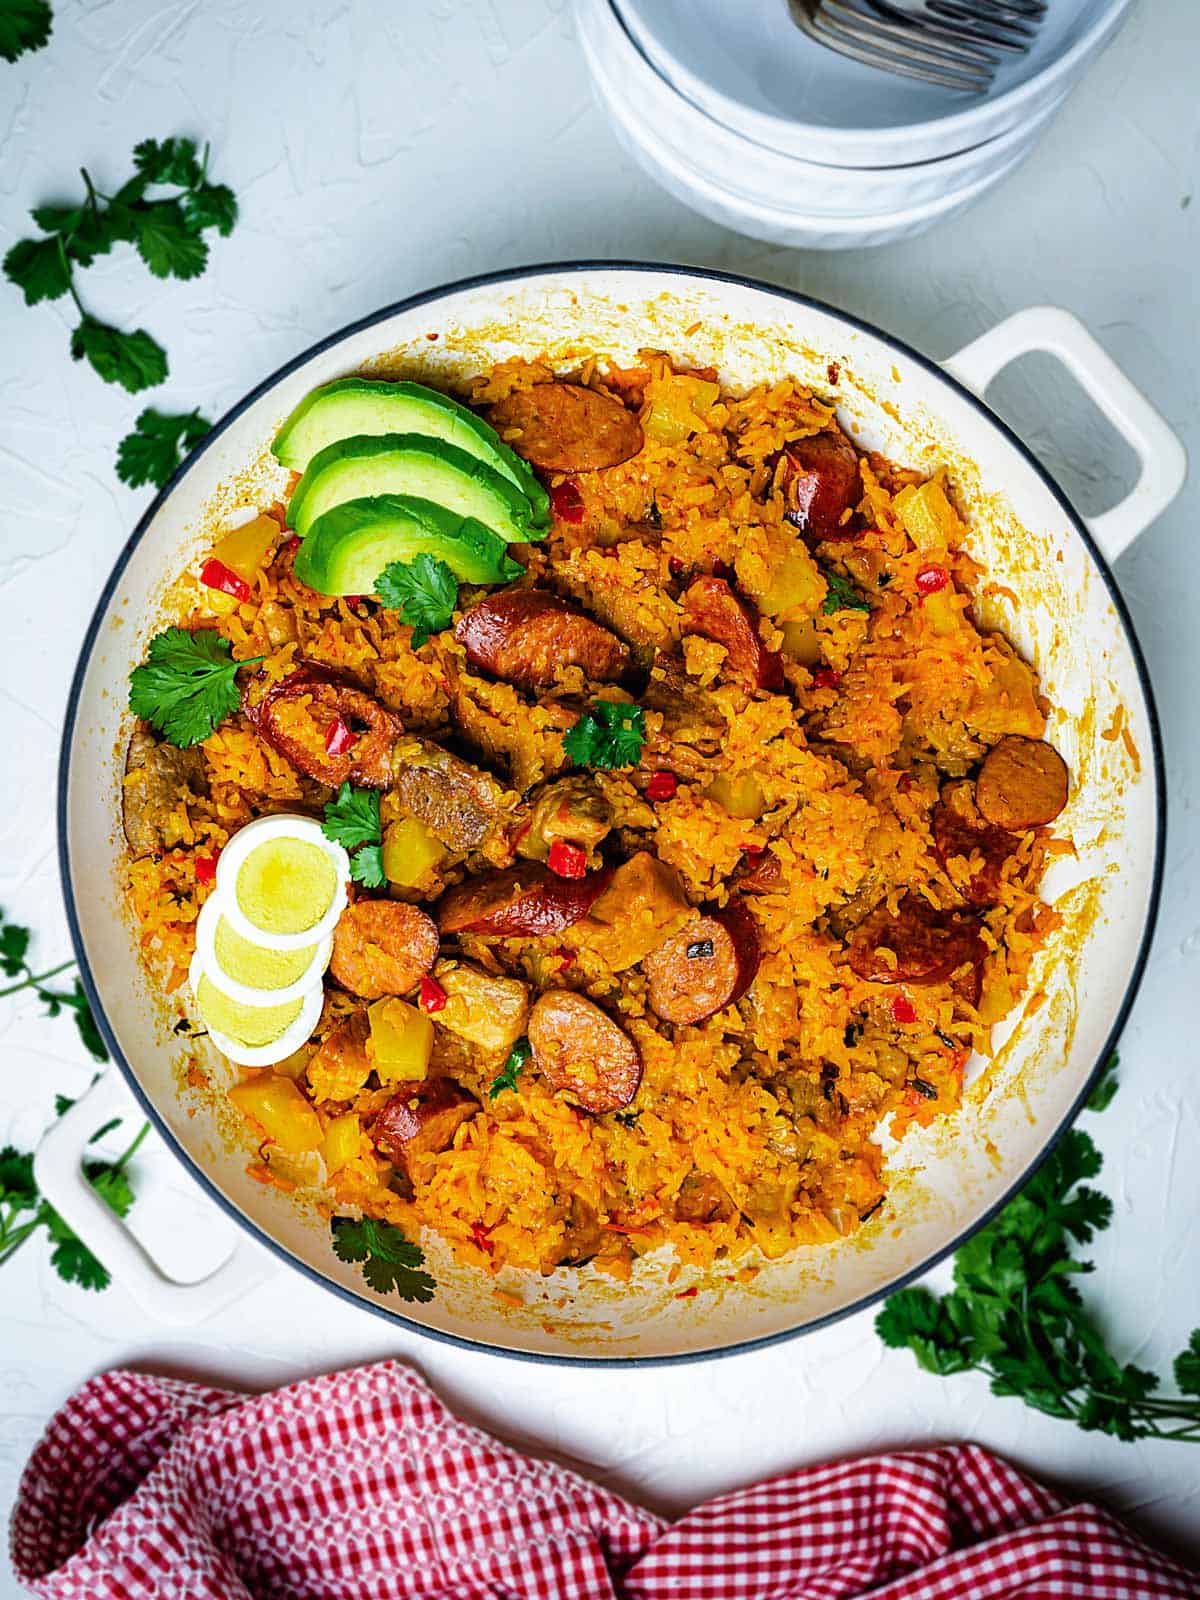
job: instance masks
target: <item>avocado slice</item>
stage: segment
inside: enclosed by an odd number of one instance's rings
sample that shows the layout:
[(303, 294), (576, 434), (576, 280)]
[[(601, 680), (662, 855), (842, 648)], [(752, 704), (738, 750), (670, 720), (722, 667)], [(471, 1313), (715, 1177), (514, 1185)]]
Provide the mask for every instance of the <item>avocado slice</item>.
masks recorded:
[(321, 514), (347, 500), (386, 495), (414, 496), (438, 504), (463, 517), (475, 517), (506, 543), (528, 542), (541, 537), (528, 500), (509, 480), (475, 457), (447, 442), (418, 434), (390, 434), (375, 436), (354, 436), (328, 444), (313, 457), (293, 492), (288, 508), (288, 526), (303, 539)]
[(303, 473), (315, 455), (337, 440), (357, 436), (414, 433), (441, 440), (467, 452), (504, 477), (530, 501), (532, 526), (549, 526), (549, 497), (528, 463), (504, 443), (493, 428), (466, 407), (445, 394), (417, 383), (380, 381), (353, 377), (337, 380), (313, 390), (295, 408), (279, 430), (271, 449), (284, 466)]
[(295, 557), (295, 574), (307, 586), (327, 595), (365, 595), (373, 592), (381, 571), (393, 561), (407, 561), (424, 551), (444, 561), (460, 581), (477, 584), (508, 583), (524, 570), (507, 555), (504, 542), (477, 520), (457, 514), (417, 496), (383, 495), (345, 501), (317, 516)]

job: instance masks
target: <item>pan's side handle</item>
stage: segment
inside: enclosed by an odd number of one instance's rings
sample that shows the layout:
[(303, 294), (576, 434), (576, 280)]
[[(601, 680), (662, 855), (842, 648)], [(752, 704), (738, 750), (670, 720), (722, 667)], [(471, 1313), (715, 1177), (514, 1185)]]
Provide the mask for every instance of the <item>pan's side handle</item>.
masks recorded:
[(1186, 479), (1187, 457), (1182, 443), (1164, 419), (1075, 315), (1054, 306), (1037, 306), (1019, 311), (972, 342), (942, 364), (948, 372), (980, 397), (1000, 371), (1018, 357), (1031, 352), (1049, 353), (1062, 362), (1139, 458), (1140, 473), (1136, 484), (1125, 499), (1104, 513), (1085, 520), (1097, 544), (1111, 563), (1172, 503)]
[(179, 1283), (167, 1276), (87, 1180), (82, 1167), (88, 1143), (95, 1130), (112, 1116), (130, 1112), (130, 1096), (117, 1071), (110, 1069), (45, 1133), (34, 1155), (34, 1177), (42, 1194), (147, 1314), (165, 1323), (190, 1326), (216, 1313), (274, 1274), (268, 1257), (241, 1236), (230, 1256), (207, 1277), (192, 1283)]

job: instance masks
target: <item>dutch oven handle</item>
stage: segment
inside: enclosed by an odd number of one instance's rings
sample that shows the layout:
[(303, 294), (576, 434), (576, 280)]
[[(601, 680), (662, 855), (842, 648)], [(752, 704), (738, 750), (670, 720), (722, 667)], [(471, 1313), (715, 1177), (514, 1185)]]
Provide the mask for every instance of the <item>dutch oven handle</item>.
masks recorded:
[(943, 364), (948, 373), (981, 398), (1000, 370), (1027, 353), (1046, 352), (1061, 361), (1140, 459), (1140, 474), (1132, 490), (1117, 506), (1084, 521), (1108, 562), (1113, 562), (1172, 502), (1185, 482), (1188, 461), (1182, 443), (1164, 419), (1081, 322), (1073, 314), (1051, 305), (1020, 310), (972, 342)]
[(86, 1179), (83, 1168), (87, 1146), (96, 1129), (111, 1117), (128, 1111), (130, 1094), (117, 1070), (110, 1069), (45, 1133), (34, 1154), (34, 1175), (40, 1191), (146, 1313), (165, 1324), (192, 1325), (214, 1314), (275, 1275), (270, 1257), (242, 1234), (229, 1257), (209, 1275), (193, 1283), (181, 1283), (167, 1276)]

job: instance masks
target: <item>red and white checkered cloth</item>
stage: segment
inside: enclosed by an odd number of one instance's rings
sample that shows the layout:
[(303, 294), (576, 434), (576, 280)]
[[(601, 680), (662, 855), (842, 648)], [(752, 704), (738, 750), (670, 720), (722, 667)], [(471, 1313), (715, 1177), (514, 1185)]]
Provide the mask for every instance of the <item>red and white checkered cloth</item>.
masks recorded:
[(34, 1594), (64, 1600), (484, 1600), (835, 1600), (869, 1593), (878, 1600), (992, 1600), (1012, 1596), (1134, 1600), (1200, 1596), (1200, 1582), (1091, 1504), (1070, 1504), (973, 1445), (916, 1451), (802, 1470), (715, 1500), (670, 1525), (561, 1467), (524, 1457), (454, 1418), (410, 1369), (389, 1361), (255, 1397), (120, 1371), (90, 1381), (54, 1418), (24, 1473), (12, 1521), (15, 1572)]

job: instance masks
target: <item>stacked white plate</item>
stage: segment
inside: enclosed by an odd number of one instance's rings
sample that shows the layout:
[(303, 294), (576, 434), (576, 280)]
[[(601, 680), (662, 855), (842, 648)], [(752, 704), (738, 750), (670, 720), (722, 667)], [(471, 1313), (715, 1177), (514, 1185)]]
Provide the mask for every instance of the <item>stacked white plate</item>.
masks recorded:
[(1009, 174), (1030, 152), (1092, 60), (1115, 33), (1133, 0), (1054, 0), (1030, 53), (1005, 63), (986, 95), (966, 95), (931, 87), (860, 65), (820, 46), (793, 24), (783, 0), (574, 0), (578, 29), (596, 89), (618, 136), (645, 171), (681, 200), (725, 227), (776, 243), (828, 249), (880, 244), (916, 233), (966, 207)]

